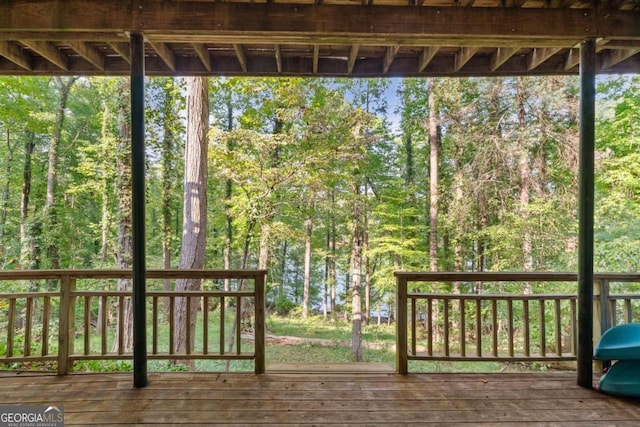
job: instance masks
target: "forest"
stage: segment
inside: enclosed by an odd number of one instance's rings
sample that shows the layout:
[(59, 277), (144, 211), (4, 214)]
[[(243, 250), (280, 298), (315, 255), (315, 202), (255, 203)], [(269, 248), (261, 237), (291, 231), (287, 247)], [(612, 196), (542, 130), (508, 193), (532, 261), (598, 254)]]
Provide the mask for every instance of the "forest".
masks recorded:
[[(148, 268), (268, 269), (267, 301), (270, 311), (304, 318), (313, 315), (368, 320), (370, 316), (393, 314), (395, 287), (394, 271), (573, 271), (577, 270), (578, 78), (569, 76), (531, 77), (504, 78), (364, 79), (244, 78), (148, 78), (147, 83), (146, 223)], [(123, 78), (1, 77), (0, 84), (0, 262), (2, 270), (131, 268), (131, 177), (129, 123), (129, 81)], [(640, 263), (640, 77), (604, 76), (598, 78), (596, 141), (595, 271), (638, 272)], [(0, 292), (32, 290), (38, 284), (2, 282)], [(186, 232), (185, 211), (198, 213), (197, 233)], [(448, 292), (478, 292), (471, 284), (452, 283)]]

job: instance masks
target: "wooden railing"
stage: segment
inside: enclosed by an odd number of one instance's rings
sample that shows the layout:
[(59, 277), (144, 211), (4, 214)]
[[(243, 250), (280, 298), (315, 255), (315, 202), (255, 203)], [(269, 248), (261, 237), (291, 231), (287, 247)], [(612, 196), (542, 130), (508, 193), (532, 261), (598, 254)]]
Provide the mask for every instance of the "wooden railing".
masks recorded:
[[(57, 365), (56, 371), (62, 376), (72, 370), (75, 361), (88, 360), (127, 360), (133, 357), (125, 341), (127, 327), (131, 320), (127, 313), (131, 298), (131, 291), (103, 290), (77, 290), (78, 280), (89, 280), (100, 283), (133, 277), (130, 270), (52, 270), (47, 271), (0, 271), (0, 281), (48, 281), (54, 290), (43, 292), (0, 293), (0, 332), (6, 324), (5, 341), (0, 334), (0, 363), (7, 365), (31, 363)], [(264, 372), (265, 366), (264, 338), (265, 316), (265, 270), (147, 270), (147, 278), (151, 280), (198, 279), (211, 279), (232, 284), (231, 290), (185, 291), (166, 291), (152, 290), (147, 292), (147, 330), (150, 337), (147, 358), (184, 361), (199, 359), (228, 360), (254, 360), (256, 374)], [(175, 344), (176, 332), (177, 301), (186, 304), (184, 324), (195, 322), (200, 326), (198, 336), (191, 336), (190, 328), (186, 328), (185, 351), (178, 351)], [(253, 349), (246, 349), (242, 339), (242, 333), (248, 318), (254, 333)], [(197, 319), (190, 318), (193, 306), (198, 306)], [(246, 313), (243, 307), (247, 307), (251, 313)]]
[[(577, 284), (574, 292), (563, 294), (536, 292), (541, 283), (572, 282), (577, 283), (577, 275), (573, 273), (424, 273), (397, 272), (397, 372), (407, 374), (409, 360), (482, 361), (571, 361), (577, 359)], [(640, 283), (640, 274), (595, 274), (594, 299), (594, 344), (604, 331), (618, 323), (640, 321), (640, 292), (611, 293), (612, 284), (622, 287), (627, 283)], [(418, 289), (428, 283), (450, 284), (456, 282), (484, 288), (482, 293), (461, 293), (425, 292)], [(504, 282), (519, 283), (532, 289), (531, 293), (517, 292), (495, 292), (490, 285)]]

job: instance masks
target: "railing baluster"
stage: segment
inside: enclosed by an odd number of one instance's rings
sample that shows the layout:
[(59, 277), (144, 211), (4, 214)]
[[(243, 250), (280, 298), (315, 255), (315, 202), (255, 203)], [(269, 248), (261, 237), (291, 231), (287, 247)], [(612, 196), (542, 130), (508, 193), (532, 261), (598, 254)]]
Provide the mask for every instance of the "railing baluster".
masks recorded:
[(514, 358), (514, 321), (513, 302), (512, 298), (507, 300), (508, 312), (508, 329), (509, 327), (508, 338), (509, 356)]
[(415, 356), (417, 351), (416, 338), (416, 319), (417, 315), (416, 306), (416, 298), (412, 297), (410, 298), (411, 304), (411, 313), (410, 317), (411, 331), (411, 353)]
[(84, 299), (84, 331), (83, 329), (84, 337), (84, 345), (83, 354), (86, 355), (90, 354), (90, 307), (91, 297), (87, 295)]
[(570, 300), (571, 302), (571, 354), (575, 356), (577, 353), (577, 301), (574, 297)]
[(47, 356), (49, 353), (48, 340), (49, 342), (49, 327), (50, 305), (50, 296), (44, 296), (43, 300), (42, 323), (42, 337), (41, 356)]
[(185, 297), (186, 309), (186, 319), (185, 323), (186, 327), (186, 354), (189, 355), (191, 354), (191, 339), (192, 341), (191, 332), (191, 303), (192, 297)]
[(157, 296), (153, 296), (152, 301), (152, 354), (158, 354), (158, 334), (159, 324), (158, 326), (159, 320), (159, 299)]
[(625, 304), (625, 319), (626, 323), (632, 323), (632, 319), (633, 317), (632, 312), (631, 299), (626, 299), (624, 300)]
[(225, 298), (223, 295), (220, 299), (220, 354), (223, 355), (225, 354)]
[(16, 307), (16, 297), (10, 297), (9, 302), (8, 319), (7, 334), (7, 338), (6, 351), (7, 357), (13, 357), (13, 347), (15, 323)]
[(203, 300), (203, 322), (202, 320), (203, 334), (202, 353), (206, 355), (208, 352), (208, 322), (209, 324), (208, 316), (209, 308), (208, 297), (204, 295)]
[(444, 348), (445, 356), (450, 356), (449, 333), (449, 299), (443, 299), (444, 311)]
[(26, 298), (25, 317), (25, 324), (24, 347), (24, 356), (31, 356), (31, 345), (32, 323), (32, 314), (33, 298), (29, 297)]
[(477, 299), (476, 302), (476, 357), (482, 357), (482, 312), (481, 307), (482, 309), (482, 303), (480, 299)]
[(496, 358), (498, 355), (498, 325), (497, 306), (497, 302), (496, 298), (491, 300), (492, 316), (492, 355)]
[(562, 338), (561, 315), (561, 300), (556, 298), (555, 303), (555, 321), (556, 343), (556, 355), (561, 356), (563, 355), (562, 346)]
[(540, 350), (540, 356), (546, 356), (546, 333), (545, 304), (545, 300), (542, 298), (539, 302), (539, 328)]
[(460, 341), (460, 351), (461, 357), (466, 357), (466, 300), (462, 298), (459, 299), (460, 315), (460, 325), (459, 329), (460, 329), (459, 335)]
[(169, 354), (171, 355), (175, 354), (174, 348), (175, 346), (175, 296), (171, 295), (169, 298)]
[(236, 354), (239, 355), (241, 354), (241, 341), (242, 319), (242, 297), (236, 297)]
[(108, 306), (108, 295), (101, 295), (100, 302), (102, 306), (101, 311), (101, 321), (100, 319), (101, 325), (101, 354), (107, 354), (107, 329), (108, 325), (107, 322), (108, 316), (107, 318)]
[(427, 330), (428, 337), (427, 338), (427, 348), (429, 356), (433, 356), (433, 336), (434, 338), (433, 329), (433, 299), (427, 297), (427, 318), (426, 320), (428, 325)]
[(124, 353), (125, 318), (125, 297), (122, 295), (118, 295), (118, 332), (117, 330), (118, 337), (118, 354), (120, 355)]
[(530, 327), (529, 323), (530, 319), (529, 312), (529, 300), (522, 300), (523, 304), (523, 317), (524, 339), (524, 352), (525, 356), (530, 357)]

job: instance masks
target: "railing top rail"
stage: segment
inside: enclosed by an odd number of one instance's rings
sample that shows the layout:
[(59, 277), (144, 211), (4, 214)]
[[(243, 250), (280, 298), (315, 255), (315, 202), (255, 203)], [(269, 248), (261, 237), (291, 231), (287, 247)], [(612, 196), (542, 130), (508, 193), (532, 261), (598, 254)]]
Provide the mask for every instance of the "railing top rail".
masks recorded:
[[(108, 269), (97, 270), (93, 269), (80, 269), (72, 270), (10, 270), (0, 271), (0, 280), (28, 280), (59, 279), (65, 277), (70, 277), (80, 279), (121, 279), (132, 278), (132, 270)], [(250, 279), (266, 274), (266, 270), (191, 270), (169, 269), (150, 269), (146, 271), (146, 277), (150, 279), (183, 278), (232, 279)]]
[[(397, 271), (394, 275), (409, 282), (416, 281), (438, 282), (465, 281), (568, 281), (577, 281), (578, 276), (576, 272), (411, 272)], [(621, 282), (640, 282), (640, 273), (622, 273), (604, 272), (604, 273), (594, 273), (594, 280), (605, 280)]]
[(578, 295), (574, 294), (525, 294), (518, 295), (500, 294), (448, 294), (434, 293), (412, 292), (408, 292), (406, 297), (417, 299), (429, 299), (427, 298), (437, 299), (460, 300), (460, 299), (469, 300), (540, 300), (557, 300), (576, 299)]

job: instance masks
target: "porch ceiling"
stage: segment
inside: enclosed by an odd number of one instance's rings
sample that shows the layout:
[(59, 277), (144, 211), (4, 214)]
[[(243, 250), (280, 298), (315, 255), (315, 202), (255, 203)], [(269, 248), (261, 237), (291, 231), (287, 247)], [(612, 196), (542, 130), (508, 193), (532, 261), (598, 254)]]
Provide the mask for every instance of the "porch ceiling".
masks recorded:
[(597, 70), (603, 73), (637, 73), (640, 69), (640, 0), (583, 1), (579, 0), (329, 0), (270, 0), (217, 2), (205, 0), (0, 0), (0, 75), (129, 75), (129, 32), (143, 32), (145, 39), (146, 71), (148, 75), (430, 76), (459, 76), (578, 73), (579, 42), (587, 37), (597, 39)]

